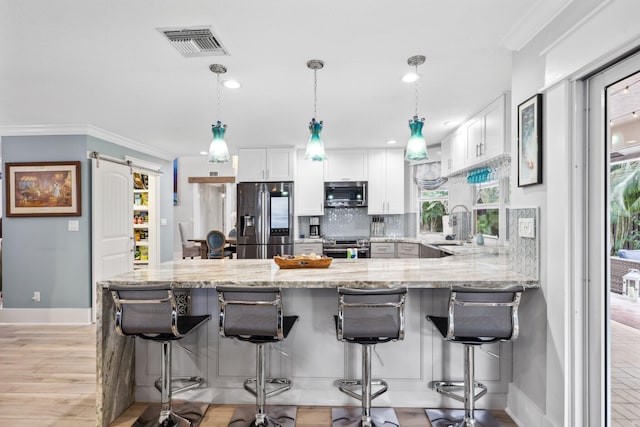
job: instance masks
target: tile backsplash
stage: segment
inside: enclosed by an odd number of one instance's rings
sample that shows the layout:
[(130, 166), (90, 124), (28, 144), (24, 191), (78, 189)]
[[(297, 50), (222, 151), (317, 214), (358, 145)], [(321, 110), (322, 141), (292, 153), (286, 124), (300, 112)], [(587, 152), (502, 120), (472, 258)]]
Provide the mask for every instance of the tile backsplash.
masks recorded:
[[(320, 228), (322, 236), (329, 237), (366, 236), (370, 236), (370, 229), (372, 220), (375, 215), (368, 215), (366, 206), (361, 208), (329, 208), (325, 209), (325, 215), (319, 216), (320, 220)], [(385, 226), (384, 237), (394, 237), (415, 236), (415, 214), (405, 214), (403, 215), (376, 215), (376, 217), (383, 217)], [(298, 226), (299, 234), (303, 234), (307, 237), (309, 230), (309, 217), (298, 217)]]
[[(508, 208), (509, 264), (509, 268), (514, 271), (539, 279), (539, 223), (538, 208)], [(519, 218), (533, 218), (534, 222), (535, 238), (525, 238), (519, 236)]]

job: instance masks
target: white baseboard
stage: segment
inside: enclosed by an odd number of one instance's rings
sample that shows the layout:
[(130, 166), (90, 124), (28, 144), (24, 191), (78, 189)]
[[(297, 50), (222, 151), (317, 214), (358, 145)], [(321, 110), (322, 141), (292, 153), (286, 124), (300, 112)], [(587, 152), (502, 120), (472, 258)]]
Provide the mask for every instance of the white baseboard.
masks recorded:
[(0, 323), (7, 324), (88, 324), (92, 323), (91, 318), (91, 308), (79, 309), (66, 308), (58, 309), (18, 309), (2, 308), (0, 311)]
[(513, 420), (518, 426), (525, 427), (562, 427), (561, 425), (557, 426), (548, 419), (545, 413), (541, 410), (516, 386), (512, 383), (510, 383), (507, 401), (507, 407), (505, 411)]

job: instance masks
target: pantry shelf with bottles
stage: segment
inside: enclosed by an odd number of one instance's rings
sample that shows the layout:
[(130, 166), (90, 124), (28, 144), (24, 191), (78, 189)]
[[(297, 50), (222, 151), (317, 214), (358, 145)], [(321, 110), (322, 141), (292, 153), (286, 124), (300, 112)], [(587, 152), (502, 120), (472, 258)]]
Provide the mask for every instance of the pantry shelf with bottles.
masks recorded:
[(150, 263), (155, 263), (156, 257), (156, 243), (157, 239), (156, 224), (156, 218), (155, 194), (154, 189), (156, 177), (142, 172), (133, 172), (133, 240), (134, 238), (133, 261), (135, 266), (147, 265)]

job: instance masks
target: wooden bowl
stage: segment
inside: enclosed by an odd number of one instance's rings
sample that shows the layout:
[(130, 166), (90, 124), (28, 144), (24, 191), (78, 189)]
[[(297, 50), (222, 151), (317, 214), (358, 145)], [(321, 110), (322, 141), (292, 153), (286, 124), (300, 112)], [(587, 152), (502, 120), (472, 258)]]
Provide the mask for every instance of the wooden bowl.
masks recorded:
[(282, 269), (309, 268), (328, 268), (334, 258), (328, 257), (314, 258), (310, 258), (305, 256), (274, 256), (274, 262)]

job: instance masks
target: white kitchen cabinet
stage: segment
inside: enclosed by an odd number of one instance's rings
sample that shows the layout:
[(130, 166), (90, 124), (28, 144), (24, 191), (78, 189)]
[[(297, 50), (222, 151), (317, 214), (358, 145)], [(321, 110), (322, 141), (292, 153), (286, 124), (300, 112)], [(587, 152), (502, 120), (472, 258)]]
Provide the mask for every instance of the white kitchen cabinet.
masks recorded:
[(452, 136), (450, 154), (451, 152), (451, 161), (450, 174), (453, 174), (465, 168), (466, 147), (467, 141), (467, 135), (466, 126), (462, 125)]
[(294, 255), (300, 255), (305, 254), (307, 255), (312, 254), (321, 255), (323, 251), (323, 245), (321, 241), (310, 243), (294, 243)]
[(279, 148), (239, 148), (238, 164), (238, 182), (293, 181), (294, 179), (294, 148), (290, 147), (283, 147)]
[(395, 243), (391, 242), (371, 242), (370, 247), (370, 254), (371, 258), (395, 258)]
[(509, 146), (507, 138), (508, 132), (508, 121), (506, 117), (508, 100), (507, 95), (503, 94), (470, 119), (461, 125), (453, 134), (442, 141), (442, 176), (452, 175), (464, 169), (479, 166), (489, 160), (509, 152)]
[(470, 167), (509, 151), (506, 141), (505, 95), (501, 95), (500, 97), (492, 102), (480, 112), (467, 122), (467, 137), (465, 167)]
[(361, 150), (326, 150), (327, 159), (324, 162), (324, 175), (325, 181), (368, 181), (367, 150)]
[(507, 125), (508, 121), (506, 117), (507, 110), (506, 106), (508, 102), (505, 95), (503, 95), (492, 103), (484, 112), (485, 133), (484, 136), (486, 145), (483, 153), (485, 158), (492, 158), (510, 151), (510, 146), (506, 137), (507, 133)]
[(323, 162), (307, 160), (304, 160), (305, 150), (299, 150), (297, 153), (297, 171), (294, 189), (296, 204), (296, 215), (301, 216), (311, 216), (324, 215), (324, 167)]
[(404, 151), (401, 149), (370, 149), (368, 153), (369, 182), (368, 197), (368, 215), (387, 214), (404, 214)]
[(441, 177), (448, 177), (451, 172), (452, 160), (451, 152), (452, 146), (452, 142), (453, 136), (451, 135), (441, 141)]
[(419, 258), (420, 254), (420, 245), (417, 243), (407, 243), (398, 242), (396, 245), (396, 258)]

